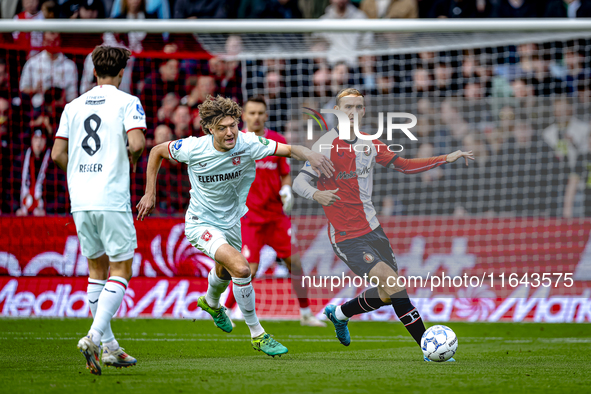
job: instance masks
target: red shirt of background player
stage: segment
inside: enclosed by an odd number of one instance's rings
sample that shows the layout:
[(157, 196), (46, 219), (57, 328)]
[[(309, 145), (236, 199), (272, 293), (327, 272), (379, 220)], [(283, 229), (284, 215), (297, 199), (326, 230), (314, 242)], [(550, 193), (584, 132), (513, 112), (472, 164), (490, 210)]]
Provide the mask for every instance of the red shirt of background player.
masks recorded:
[[(272, 222), (277, 220), (286, 216), (283, 210), (283, 205), (279, 192), (281, 188), (281, 177), (290, 174), (290, 166), (285, 157), (269, 156), (256, 162), (256, 177), (250, 189), (247, 199), (246, 204), (249, 210), (243, 220), (254, 224)], [(265, 128), (265, 133), (262, 137), (281, 143), (286, 144), (285, 138), (277, 132)], [(246, 129), (241, 132), (248, 132)]]

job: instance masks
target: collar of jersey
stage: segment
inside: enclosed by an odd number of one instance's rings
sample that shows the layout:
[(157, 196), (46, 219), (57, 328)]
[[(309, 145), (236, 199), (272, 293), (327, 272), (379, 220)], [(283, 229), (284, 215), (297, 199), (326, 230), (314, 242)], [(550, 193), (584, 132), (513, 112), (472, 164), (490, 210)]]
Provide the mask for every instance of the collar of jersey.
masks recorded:
[[(347, 143), (352, 145), (356, 143), (358, 139), (357, 135), (356, 137), (355, 135), (355, 139), (351, 141), (347, 140), (341, 140)], [(339, 131), (338, 127), (335, 127), (336, 132), (339, 133)]]
[(117, 87), (113, 85), (109, 84), (104, 84), (102, 85), (98, 85), (94, 87), (96, 88), (100, 88), (98, 89), (105, 88), (113, 88), (117, 89)]

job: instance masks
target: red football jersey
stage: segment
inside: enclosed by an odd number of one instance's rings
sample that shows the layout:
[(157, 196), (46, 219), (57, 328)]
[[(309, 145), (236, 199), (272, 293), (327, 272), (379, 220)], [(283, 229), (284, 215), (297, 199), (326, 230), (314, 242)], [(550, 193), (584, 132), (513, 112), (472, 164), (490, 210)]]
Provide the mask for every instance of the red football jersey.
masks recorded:
[[(335, 169), (334, 173), (331, 178), (327, 178), (323, 175), (319, 178), (317, 187), (319, 191), (340, 189), (336, 194), (341, 198), (330, 206), (322, 206), (329, 221), (328, 231), (330, 240), (333, 244), (349, 239), (357, 238), (370, 232), (380, 226), (372, 201), (373, 179), (373, 167), (377, 164), (406, 173), (416, 173), (426, 171), (446, 163), (446, 155), (423, 159), (404, 159), (389, 150), (387, 145), (377, 140), (367, 141), (356, 138), (353, 142), (339, 139), (337, 133), (334, 129), (321, 137), (314, 145), (313, 151), (322, 153), (332, 161)], [(317, 175), (307, 161), (302, 171), (316, 179)]]
[[(249, 210), (244, 219), (252, 223), (262, 223), (274, 221), (285, 216), (283, 210), (283, 206), (279, 192), (281, 188), (281, 177), (290, 173), (290, 167), (286, 157), (269, 156), (256, 162), (256, 177), (251, 187), (248, 195), (246, 204)], [(276, 132), (265, 128), (265, 133), (263, 137), (281, 143), (285, 144), (286, 140), (283, 136)], [(248, 132), (246, 129), (242, 132)]]

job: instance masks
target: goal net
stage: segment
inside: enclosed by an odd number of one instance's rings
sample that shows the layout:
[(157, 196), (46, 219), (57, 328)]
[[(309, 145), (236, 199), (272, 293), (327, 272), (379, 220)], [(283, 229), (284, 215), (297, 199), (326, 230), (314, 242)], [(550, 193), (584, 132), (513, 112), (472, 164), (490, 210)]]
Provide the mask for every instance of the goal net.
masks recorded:
[[(15, 215), (44, 215), (47, 222), (70, 214), (65, 175), (46, 158), (66, 103), (95, 85), (89, 53), (99, 44), (124, 45), (134, 51), (120, 88), (141, 98), (146, 114), (148, 148), (168, 140), (202, 135), (197, 107), (209, 94), (221, 94), (242, 103), (253, 95), (266, 98), (269, 118), (266, 126), (283, 134), (289, 143), (311, 147), (322, 135), (338, 125), (337, 117), (325, 111), (336, 106), (336, 93), (345, 88), (356, 88), (364, 94), (365, 114), (358, 129), (371, 135), (384, 128), (380, 140), (403, 158), (426, 158), (461, 150), (474, 152), (475, 161), (466, 166), (463, 160), (411, 175), (377, 164), (373, 169), (371, 204), (392, 246), (400, 276), (423, 278), (425, 283), (406, 285), (416, 305), (424, 309), (427, 320), (465, 319), (474, 320), (522, 319), (590, 321), (591, 248), (587, 248), (591, 227), (591, 140), (591, 34), (587, 31), (470, 31), (458, 25), (460, 31), (432, 32), (433, 22), (424, 22), (426, 33), (417, 28), (406, 31), (320, 29), (316, 32), (272, 33), (265, 26), (238, 33), (168, 33), (152, 28), (149, 33), (92, 33), (4, 32), (0, 44), (0, 126), (2, 142), (2, 211), (4, 224)], [(165, 162), (159, 176), (157, 216), (166, 221), (170, 234), (150, 230), (141, 244), (133, 273), (145, 277), (204, 276), (213, 262), (177, 250), (183, 241), (171, 223), (182, 223), (190, 189), (185, 169)], [(319, 204), (296, 196), (291, 216), (295, 239), (306, 277), (354, 277), (348, 266), (334, 254), (325, 213)], [(296, 304), (289, 291), (289, 274), (284, 266), (275, 264), (275, 252), (266, 248), (258, 275), (259, 314), (269, 317), (292, 317)], [(365, 287), (346, 283), (315, 285), (308, 290), (316, 313), (323, 304), (352, 297)], [(4, 240), (1, 250), (17, 257), (20, 275), (34, 256), (20, 251), (23, 243), (14, 233)], [(132, 177), (132, 207), (143, 196), (147, 158), (145, 154)], [(417, 124), (409, 129), (415, 140), (396, 127), (388, 137), (388, 123), (404, 124), (401, 113), (415, 115)], [(62, 252), (67, 234), (53, 237), (46, 249)], [(392, 310), (363, 315), (362, 319), (396, 319)], [(291, 161), (294, 180), (304, 163)], [(530, 299), (529, 303), (507, 304), (506, 299)], [(45, 136), (45, 146), (35, 146), (35, 136)], [(71, 276), (84, 275), (84, 269), (72, 268)], [(10, 275), (8, 257), (0, 272)], [(443, 283), (434, 286), (434, 276)], [(42, 41), (42, 48), (30, 45)]]

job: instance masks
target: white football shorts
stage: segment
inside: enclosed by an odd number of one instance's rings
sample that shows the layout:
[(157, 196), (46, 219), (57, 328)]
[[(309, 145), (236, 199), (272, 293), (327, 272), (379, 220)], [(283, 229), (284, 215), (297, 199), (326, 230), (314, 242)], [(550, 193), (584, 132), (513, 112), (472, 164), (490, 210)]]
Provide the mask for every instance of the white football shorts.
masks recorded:
[(227, 229), (222, 229), (205, 223), (197, 224), (187, 220), (185, 228), (185, 234), (188, 241), (195, 247), (214, 260), (215, 260), (215, 254), (221, 245), (226, 244), (226, 243), (235, 248), (236, 250), (241, 251), (242, 247), (241, 230), (241, 226), (239, 221), (233, 228)]
[(99, 257), (106, 253), (112, 263), (130, 259), (134, 256), (134, 252), (137, 247), (137, 239), (136, 232), (133, 221), (133, 216), (131, 212), (110, 211), (79, 211), (73, 212), (73, 216), (81, 248), (82, 255), (90, 259), (94, 259)]

